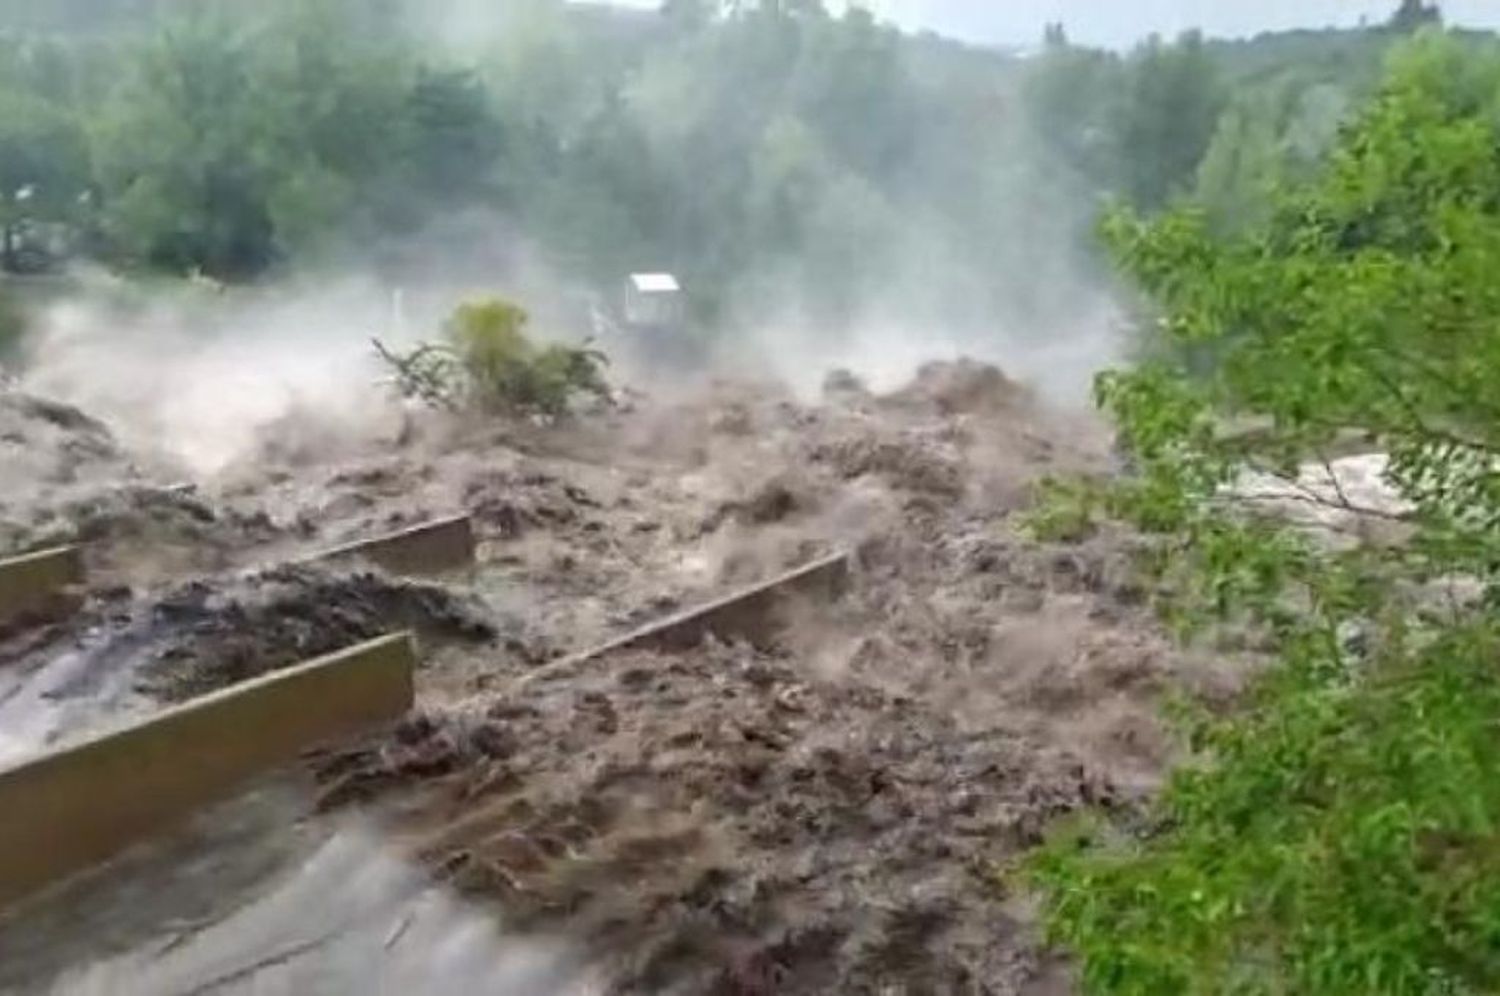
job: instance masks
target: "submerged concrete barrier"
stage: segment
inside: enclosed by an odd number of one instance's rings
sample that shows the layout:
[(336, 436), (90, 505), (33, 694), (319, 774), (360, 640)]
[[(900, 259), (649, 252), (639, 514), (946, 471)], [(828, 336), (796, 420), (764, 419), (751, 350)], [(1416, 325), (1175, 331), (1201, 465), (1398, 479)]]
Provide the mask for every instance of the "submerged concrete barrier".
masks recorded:
[(296, 759), (304, 751), (401, 717), (413, 705), (415, 650), (410, 634), (397, 634), (363, 644), (174, 707), (143, 721), (0, 771), (0, 908), (9, 905), (52, 883), (103, 862), (132, 845), (181, 822), (204, 806), (224, 799), (250, 779)]
[(568, 656), (527, 674), (521, 681), (522, 686), (563, 674), (576, 667), (620, 651), (649, 649), (660, 650), (691, 649), (711, 634), (722, 640), (742, 639), (756, 645), (768, 641), (778, 628), (780, 610), (791, 596), (830, 600), (840, 595), (849, 578), (850, 556), (846, 550), (821, 559), (777, 577), (700, 606), (662, 619), (600, 646)]
[(75, 545), (31, 553), (0, 561), (0, 625), (26, 617), (53, 615), (69, 606), (71, 589), (85, 582), (85, 568), (81, 549)]
[(435, 575), (464, 570), (475, 565), (476, 543), (471, 518), (465, 515), (424, 524), (381, 537), (348, 544), (311, 557), (314, 562), (335, 563), (350, 561), (366, 561), (392, 573), (416, 575)]

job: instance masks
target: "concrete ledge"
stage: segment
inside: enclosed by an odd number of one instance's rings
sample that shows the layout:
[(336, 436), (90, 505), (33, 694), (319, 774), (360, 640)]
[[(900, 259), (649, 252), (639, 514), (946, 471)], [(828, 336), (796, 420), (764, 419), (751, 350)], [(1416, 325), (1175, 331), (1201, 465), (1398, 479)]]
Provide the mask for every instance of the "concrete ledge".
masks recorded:
[(788, 597), (797, 596), (831, 600), (839, 595), (848, 581), (850, 558), (848, 552), (840, 552), (723, 598), (648, 625), (601, 646), (560, 659), (526, 675), (521, 681), (522, 686), (561, 674), (577, 666), (620, 651), (648, 649), (663, 650), (686, 650), (698, 645), (709, 633), (723, 640), (741, 639), (757, 645), (767, 642), (778, 627), (778, 614)]
[(85, 583), (85, 569), (81, 549), (75, 545), (27, 554), (0, 561), (0, 624), (35, 615), (49, 615), (66, 608), (72, 588)]
[(366, 561), (392, 573), (414, 575), (437, 575), (468, 569), (474, 565), (476, 553), (475, 536), (470, 516), (459, 516), (422, 525), (373, 539), (349, 544), (315, 556), (312, 561), (323, 563), (336, 563), (348, 561)]
[(245, 781), (291, 761), (310, 748), (397, 718), (410, 709), (414, 695), (415, 650), (408, 633), (379, 639), (171, 708), (148, 720), (0, 771), (0, 908), (59, 880), (108, 860), (122, 850), (180, 822), (204, 806), (230, 796)]

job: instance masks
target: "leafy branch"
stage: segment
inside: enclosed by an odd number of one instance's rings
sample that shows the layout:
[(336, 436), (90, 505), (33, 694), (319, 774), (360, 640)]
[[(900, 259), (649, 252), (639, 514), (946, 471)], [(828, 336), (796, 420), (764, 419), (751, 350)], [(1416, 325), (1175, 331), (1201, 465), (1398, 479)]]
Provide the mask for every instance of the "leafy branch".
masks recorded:
[(390, 370), (390, 383), (402, 397), (419, 400), (435, 408), (453, 411), (459, 408), (459, 361), (451, 350), (439, 344), (423, 343), (406, 353), (394, 352), (376, 337), (372, 342), (378, 356)]
[[(1152, 538), (1161, 612), (1187, 639), (1230, 617), (1262, 630), (1270, 658), (1239, 709), (1228, 715), (1188, 711), (1185, 729), (1195, 762), (1177, 771), (1142, 831), (1110, 826), (1101, 815), (1059, 832), (1033, 863), (1034, 880), (1045, 892), (1051, 938), (1076, 952), (1087, 990), (1123, 994), (1456, 994), (1500, 991), (1500, 558), (1500, 335), (1500, 297), (1489, 290), (1500, 248), (1500, 50), (1431, 35), (1400, 48), (1381, 94), (1349, 128), (1322, 173), (1292, 189), (1259, 230), (1219, 238), (1190, 207), (1153, 221), (1117, 215), (1105, 229), (1116, 258), (1163, 312), (1156, 362), (1101, 378), (1098, 396), (1134, 457), (1134, 476), (1086, 491), (1053, 489), (1070, 500), (1067, 516), (1040, 517), (1078, 529), (1089, 516), (1123, 520)], [(1247, 468), (1269, 475), (1285, 499), (1402, 524), (1401, 542), (1331, 547), (1271, 517), (1235, 514), (1235, 483)], [(1386, 477), (1403, 502), (1401, 511), (1363, 506), (1340, 483), (1326, 446), (1346, 427), (1367, 430), (1390, 448)], [(1232, 438), (1215, 428), (1247, 416), (1266, 428)], [(1321, 468), (1329, 486), (1306, 484), (1298, 464)]]

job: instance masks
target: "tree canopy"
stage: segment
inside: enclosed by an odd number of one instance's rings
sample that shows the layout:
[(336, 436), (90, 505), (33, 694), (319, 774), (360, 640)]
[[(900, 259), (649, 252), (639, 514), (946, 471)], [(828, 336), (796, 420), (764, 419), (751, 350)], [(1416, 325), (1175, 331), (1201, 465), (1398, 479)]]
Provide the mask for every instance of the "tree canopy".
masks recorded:
[[(1179, 771), (1142, 831), (1062, 836), (1038, 863), (1038, 878), (1050, 892), (1053, 935), (1078, 950), (1089, 989), (1102, 993), (1480, 993), (1500, 987), (1499, 759), (1500, 629), (1500, 407), (1500, 301), (1490, 276), (1499, 261), (1500, 49), (1430, 33), (1397, 50), (1380, 91), (1342, 133), (1326, 163), (1280, 189), (1268, 214), (1231, 234), (1213, 230), (1202, 207), (1188, 203), (1157, 219), (1119, 212), (1106, 227), (1116, 258), (1154, 303), (1167, 347), (1143, 365), (1104, 376), (1099, 393), (1135, 458), (1139, 473), (1086, 498), (1101, 515), (1126, 519), (1156, 537), (1151, 564), (1163, 610), (1189, 634), (1231, 625), (1251, 628), (1277, 660), (1236, 713), (1188, 713), (1195, 762)], [(1235, 485), (1247, 466), (1282, 479), (1308, 501), (1386, 528), (1386, 541), (1333, 544), (1235, 504)], [(1382, 454), (1400, 504), (1365, 508), (1337, 487), (1307, 487), (1298, 467), (1329, 467), (1339, 435), (1355, 430)], [(1223, 429), (1248, 416), (1269, 428), (1249, 437)]]
[[(52, 141), (54, 168), (91, 197), (65, 220), (89, 236), (78, 243), (111, 265), (246, 280), (398, 241), (453, 214), (488, 212), (571, 278), (604, 287), (634, 268), (678, 271), (704, 313), (724, 315), (778, 301), (829, 329), (853, 322), (882, 295), (911, 303), (912, 319), (1039, 326), (1043, 314), (1072, 300), (1064, 274), (1095, 266), (1086, 228), (1094, 192), (1110, 191), (1152, 208), (1191, 188), (1225, 100), (1213, 47), (1196, 36), (1148, 44), (1126, 58), (1072, 47), (1060, 29), (1038, 64), (895, 31), (857, 8), (836, 16), (820, 3), (667, 3), (659, 14), (578, 7), (555, 0), (529, 0), (478, 13), (469, 31), (421, 3), (324, 0), (247, 5), (77, 1), (44, 17), (0, 10), (0, 22), (21, 26), (0, 49), (0, 89), (33, 107), (24, 120), (50, 120), (83, 137), (81, 159)], [(1039, 237), (1050, 247), (1047, 279), (1028, 276)]]

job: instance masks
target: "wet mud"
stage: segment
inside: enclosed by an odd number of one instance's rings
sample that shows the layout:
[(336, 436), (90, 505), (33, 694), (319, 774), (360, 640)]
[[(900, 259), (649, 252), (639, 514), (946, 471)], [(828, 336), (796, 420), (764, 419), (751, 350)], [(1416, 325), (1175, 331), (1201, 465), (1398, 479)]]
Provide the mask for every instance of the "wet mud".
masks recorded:
[[(1088, 419), (1053, 412), (996, 368), (966, 362), (929, 365), (902, 391), (876, 396), (848, 374), (832, 376), (816, 403), (764, 384), (718, 383), (675, 399), (642, 399), (555, 426), (472, 424), (431, 415), (410, 416), (397, 439), (308, 457), (271, 448), (192, 491), (148, 503), (195, 555), (144, 581), (105, 571), (82, 614), (0, 645), (0, 682), (74, 656), (74, 681), (48, 700), (107, 703), (110, 673), (138, 703), (174, 701), (397, 627), (425, 635), (418, 712), (397, 729), (316, 757), (310, 814), (375, 824), (403, 866), (503, 921), (510, 938), (566, 939), (571, 963), (602, 993), (1046, 993), (1070, 991), (1066, 970), (1046, 953), (1006, 870), (1057, 818), (1086, 806), (1133, 806), (1155, 790), (1175, 748), (1159, 722), (1159, 699), (1170, 682), (1229, 691), (1240, 678), (1234, 665), (1186, 658), (1159, 633), (1127, 539), (1105, 535), (1060, 548), (1027, 539), (1019, 521), (1042, 475), (1110, 468), (1108, 440)], [(839, 550), (852, 550), (851, 576), (839, 599), (791, 602), (770, 639), (751, 645), (714, 640), (684, 651), (624, 651), (566, 668), (543, 665), (649, 622)], [(419, 583), (378, 574), (268, 564), (457, 511), (473, 515), (481, 563), (470, 577)], [(121, 549), (141, 502), (88, 527), (101, 547)], [(68, 506), (52, 506), (67, 523), (89, 522)]]

